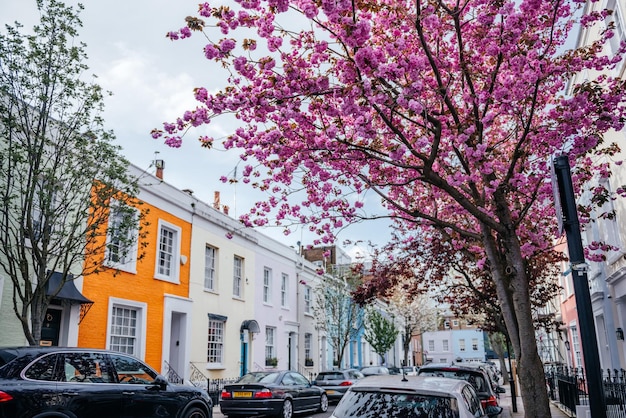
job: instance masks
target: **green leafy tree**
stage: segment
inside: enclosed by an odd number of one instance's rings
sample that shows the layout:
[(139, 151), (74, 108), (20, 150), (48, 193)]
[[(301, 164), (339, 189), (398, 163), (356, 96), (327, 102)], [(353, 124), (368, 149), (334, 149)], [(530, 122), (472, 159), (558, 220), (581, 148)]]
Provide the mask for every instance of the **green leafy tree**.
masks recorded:
[(388, 319), (380, 312), (374, 308), (370, 307), (367, 311), (365, 326), (364, 338), (372, 347), (377, 354), (379, 354), (384, 364), (384, 356), (393, 346), (398, 336), (399, 332), (394, 323)]
[[(112, 143), (113, 134), (103, 128), (102, 112), (104, 92), (98, 84), (81, 80), (86, 71), (84, 44), (77, 41), (77, 29), (82, 25), (79, 16), (82, 5), (75, 9), (55, 0), (37, 0), (40, 20), (31, 33), (24, 33), (20, 23), (5, 26), (5, 32), (0, 34), (0, 185), (0, 270), (12, 283), (12, 308), (30, 345), (39, 345), (44, 317), (49, 305), (67, 281), (96, 271), (102, 266), (105, 253), (111, 263), (117, 263), (130, 256), (129, 250), (135, 248), (140, 236), (137, 228), (141, 214), (132, 207), (137, 192), (136, 183), (127, 173), (128, 162), (120, 156), (119, 148)], [(62, 278), (57, 288), (49, 288), (49, 279), (54, 272), (61, 274)], [(109, 224), (109, 207), (115, 207), (116, 221)]]

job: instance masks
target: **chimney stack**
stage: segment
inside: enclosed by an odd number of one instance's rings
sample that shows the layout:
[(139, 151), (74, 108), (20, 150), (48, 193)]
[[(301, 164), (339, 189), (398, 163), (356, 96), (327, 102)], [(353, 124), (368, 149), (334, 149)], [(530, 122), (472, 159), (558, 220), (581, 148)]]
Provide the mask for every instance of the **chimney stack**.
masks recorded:
[(214, 203), (213, 205), (215, 209), (220, 210), (220, 193), (219, 191), (215, 191), (214, 194)]
[(229, 207), (228, 205), (224, 205), (223, 209), (223, 213), (226, 215), (229, 215)]
[(156, 176), (158, 179), (163, 180), (164, 160), (158, 159), (159, 160), (155, 160), (156, 172)]

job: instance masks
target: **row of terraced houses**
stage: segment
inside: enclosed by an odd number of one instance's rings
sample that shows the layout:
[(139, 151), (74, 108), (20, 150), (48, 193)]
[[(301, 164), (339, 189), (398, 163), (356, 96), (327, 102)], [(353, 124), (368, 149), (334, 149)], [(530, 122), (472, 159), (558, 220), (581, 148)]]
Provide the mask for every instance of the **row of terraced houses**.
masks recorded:
[[(232, 378), (252, 370), (275, 368), (297, 370), (309, 376), (320, 370), (333, 367), (333, 354), (323, 333), (317, 329), (313, 311), (315, 287), (326, 277), (319, 274), (319, 263), (306, 260), (299, 250), (285, 245), (253, 229), (245, 228), (220, 205), (218, 193), (212, 205), (200, 201), (189, 191), (176, 189), (163, 180), (163, 170), (161, 161), (154, 175), (130, 165), (131, 173), (139, 179), (140, 192), (138, 196), (146, 213), (141, 222), (146, 235), (147, 248), (134, 248), (129, 255), (120, 256), (112, 245), (102, 257), (106, 268), (97, 273), (66, 282), (48, 310), (42, 333), (42, 345), (53, 345), (104, 348), (135, 354), (171, 379), (192, 380)], [(26, 345), (21, 327), (12, 311), (12, 282), (0, 277), (0, 333), (3, 345)], [(346, 351), (343, 367), (380, 362), (378, 357), (360, 337)], [(109, 222), (116, 222), (115, 212), (111, 211)], [(140, 250), (145, 256), (137, 257)]]

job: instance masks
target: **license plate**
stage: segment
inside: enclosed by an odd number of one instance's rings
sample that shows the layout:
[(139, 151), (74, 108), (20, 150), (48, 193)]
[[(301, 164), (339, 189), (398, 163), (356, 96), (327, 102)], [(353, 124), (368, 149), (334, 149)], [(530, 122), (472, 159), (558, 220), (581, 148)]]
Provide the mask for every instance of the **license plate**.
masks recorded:
[(331, 395), (335, 393), (335, 391), (333, 390), (326, 390), (326, 394)]
[(251, 398), (252, 396), (252, 392), (242, 392), (236, 391), (238, 392), (233, 392), (233, 397), (238, 398)]

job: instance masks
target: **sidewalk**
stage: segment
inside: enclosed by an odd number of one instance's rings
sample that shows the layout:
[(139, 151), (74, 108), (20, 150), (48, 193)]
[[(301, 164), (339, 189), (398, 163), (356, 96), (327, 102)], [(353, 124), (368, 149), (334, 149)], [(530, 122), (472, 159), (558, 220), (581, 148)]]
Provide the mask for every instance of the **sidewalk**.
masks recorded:
[[(521, 418), (525, 417), (524, 408), (521, 397), (520, 398), (519, 393), (516, 397), (516, 406), (517, 411), (513, 413), (513, 400), (510, 391), (510, 387), (506, 384), (506, 393), (500, 394), (499, 405), (503, 407), (503, 411), (499, 418)], [(569, 418), (570, 416), (563, 411), (553, 402), (550, 403), (551, 418)]]

